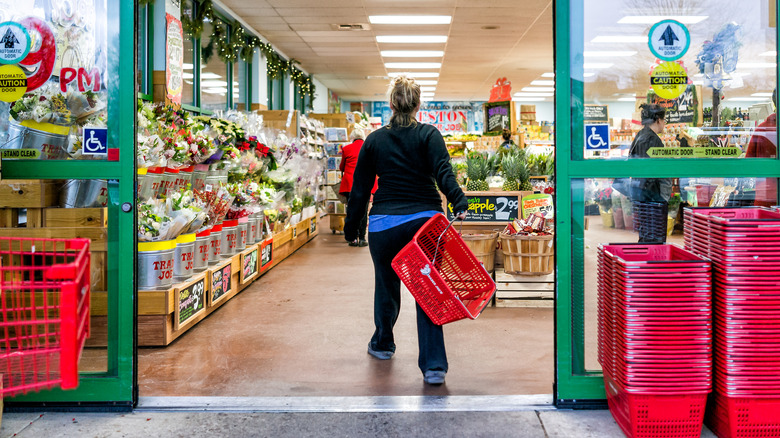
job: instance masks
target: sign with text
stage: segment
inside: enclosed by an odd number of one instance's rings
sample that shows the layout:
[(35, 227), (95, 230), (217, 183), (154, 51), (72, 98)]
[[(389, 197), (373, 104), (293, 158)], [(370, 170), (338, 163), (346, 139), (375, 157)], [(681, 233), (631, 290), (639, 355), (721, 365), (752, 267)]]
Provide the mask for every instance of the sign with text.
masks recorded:
[(205, 275), (189, 286), (183, 289), (177, 290), (175, 315), (176, 329), (177, 330), (205, 310), (205, 301), (206, 297), (205, 290)]
[[(465, 222), (490, 222), (505, 223), (519, 217), (519, 200), (522, 192), (466, 192), (468, 204), (468, 209)], [(449, 220), (454, 218), (454, 212), (450, 203), (447, 203), (446, 213)]]
[(211, 306), (221, 298), (229, 294), (232, 290), (232, 284), (231, 280), (232, 276), (232, 263), (228, 263), (228, 264), (212, 273), (211, 278)]
[(648, 154), (650, 158), (739, 158), (743, 151), (738, 147), (665, 147), (663, 148), (652, 148), (648, 149)]
[(682, 57), (687, 51), (690, 45), (690, 35), (688, 30), (685, 25), (675, 20), (667, 19), (659, 22), (652, 26), (648, 36), (648, 45), (652, 54), (663, 61), (673, 61)]
[(273, 263), (273, 239), (272, 237), (263, 241), (260, 246), (261, 250), (260, 261), (260, 271), (263, 272), (270, 268)]
[(240, 282), (242, 285), (252, 280), (258, 273), (258, 255), (259, 251), (256, 245), (253, 250), (241, 254), (240, 259), (241, 272), (240, 275)]
[[(431, 124), (443, 133), (457, 133), (477, 131), (483, 131), (483, 102), (437, 101), (435, 102), (422, 102), (420, 109), (417, 114), (417, 120), (422, 123)], [(372, 116), (380, 119), (379, 124), (384, 125), (388, 124), (392, 113), (389, 102), (372, 102), (371, 112)]]
[(485, 110), (485, 132), (500, 132), (506, 129), (511, 129), (512, 115), (512, 101), (506, 101), (504, 102), (492, 102), (484, 104)]
[(177, 104), (181, 104), (181, 99), (183, 87), (183, 30), (181, 21), (170, 14), (166, 14), (166, 91), (168, 99)]
[(677, 97), (673, 99), (665, 99), (652, 92), (648, 93), (648, 103), (657, 104), (666, 109), (665, 118), (667, 124), (685, 123), (690, 124), (700, 125), (700, 117), (697, 116), (701, 111), (698, 97), (700, 88), (695, 85), (688, 85), (685, 91)]
[(661, 97), (667, 99), (674, 99), (683, 94), (688, 86), (688, 78), (687, 73), (684, 67), (678, 63), (669, 61), (670, 62), (664, 62), (656, 66), (652, 71), (650, 84), (654, 92)]
[(583, 114), (583, 118), (584, 122), (589, 123), (609, 123), (608, 109), (608, 105), (584, 105)]

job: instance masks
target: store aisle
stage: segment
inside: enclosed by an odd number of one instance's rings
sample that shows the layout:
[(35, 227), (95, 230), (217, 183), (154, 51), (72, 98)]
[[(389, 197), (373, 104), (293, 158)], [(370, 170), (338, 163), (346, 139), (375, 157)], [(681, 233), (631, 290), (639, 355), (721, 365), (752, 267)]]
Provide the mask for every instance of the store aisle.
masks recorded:
[(139, 383), (141, 396), (234, 396), (239, 397), (298, 396), (451, 395), (512, 395), (552, 393), (553, 371), (553, 309), (517, 308), (488, 308), (476, 321), (460, 321), (444, 327), (450, 367), (445, 386), (437, 387), (424, 386), (417, 364), (417, 349), (413, 299), (404, 291), (402, 311), (396, 327), (397, 353), (390, 361), (377, 361), (366, 353), (367, 343), (373, 330), (372, 304), (373, 270), (368, 248), (349, 247), (340, 235), (331, 235), (326, 220), (321, 225), (321, 234), (166, 348), (139, 348)]

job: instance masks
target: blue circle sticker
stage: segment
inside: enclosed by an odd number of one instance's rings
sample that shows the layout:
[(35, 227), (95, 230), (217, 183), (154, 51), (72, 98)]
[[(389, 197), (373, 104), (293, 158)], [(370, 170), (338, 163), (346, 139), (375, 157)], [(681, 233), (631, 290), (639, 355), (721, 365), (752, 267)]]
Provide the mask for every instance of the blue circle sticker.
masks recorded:
[(666, 61), (673, 61), (679, 59), (686, 53), (690, 46), (690, 34), (685, 25), (675, 20), (667, 19), (659, 22), (652, 26), (649, 32), (648, 39), (648, 45), (652, 53), (661, 60)]
[(0, 23), (0, 64), (16, 64), (24, 59), (30, 51), (31, 45), (31, 38), (26, 28), (20, 24), (12, 21)]

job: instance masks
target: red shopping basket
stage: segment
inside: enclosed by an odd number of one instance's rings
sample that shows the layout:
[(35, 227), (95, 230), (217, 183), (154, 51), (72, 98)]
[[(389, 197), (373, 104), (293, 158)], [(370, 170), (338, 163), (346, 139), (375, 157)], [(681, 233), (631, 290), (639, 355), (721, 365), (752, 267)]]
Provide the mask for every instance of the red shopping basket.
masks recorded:
[(459, 234), (452, 227), (443, 214), (437, 214), (422, 226), (411, 241), (396, 255), (392, 262), (393, 269), (421, 307), (435, 324), (440, 325), (466, 318), (475, 319), (484, 309), (491, 299), (496, 289), (495, 282), (466, 245)]
[(90, 274), (90, 239), (41, 239), (0, 237), (0, 306), (0, 371), (3, 380), (2, 395), (13, 395), (58, 386), (64, 389), (72, 389), (78, 385), (78, 363), (85, 341), (89, 334)]

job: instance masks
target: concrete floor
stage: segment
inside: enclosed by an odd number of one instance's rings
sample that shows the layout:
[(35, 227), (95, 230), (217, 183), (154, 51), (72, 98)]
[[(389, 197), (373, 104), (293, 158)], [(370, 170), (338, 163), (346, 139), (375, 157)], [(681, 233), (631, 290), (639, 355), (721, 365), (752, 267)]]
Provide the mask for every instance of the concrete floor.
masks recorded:
[(417, 364), (417, 346), (413, 298), (404, 291), (402, 310), (396, 327), (397, 353), (391, 361), (378, 361), (366, 354), (366, 347), (373, 330), (373, 265), (367, 248), (348, 247), (341, 235), (330, 234), (327, 224), (323, 224), (321, 234), (166, 348), (143, 348), (139, 350), (139, 381), (141, 397), (185, 396), (261, 397), (467, 395), (501, 395), (552, 394), (554, 362), (553, 349), (553, 309), (531, 308), (489, 308), (476, 320), (457, 321), (444, 327), (450, 367), (445, 386), (437, 387), (424, 386)]

